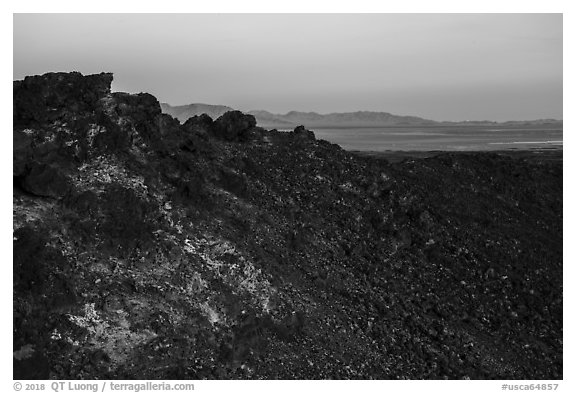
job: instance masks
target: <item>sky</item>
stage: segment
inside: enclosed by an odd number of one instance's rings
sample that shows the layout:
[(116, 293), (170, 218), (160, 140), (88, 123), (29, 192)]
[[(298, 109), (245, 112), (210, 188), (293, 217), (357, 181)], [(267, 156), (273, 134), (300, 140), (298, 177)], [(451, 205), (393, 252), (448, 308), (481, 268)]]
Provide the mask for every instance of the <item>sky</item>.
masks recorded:
[(388, 112), (399, 115), (413, 115), (435, 120), (529, 120), (545, 118), (562, 119), (563, 57), (562, 14), (14, 14), (13, 47), (13, 80), (54, 71), (79, 71), (85, 73), (114, 72), (113, 91), (147, 92), (172, 105), (195, 103), (220, 104), (246, 111), (260, 109), (282, 114), (292, 110), (326, 113), (363, 110)]

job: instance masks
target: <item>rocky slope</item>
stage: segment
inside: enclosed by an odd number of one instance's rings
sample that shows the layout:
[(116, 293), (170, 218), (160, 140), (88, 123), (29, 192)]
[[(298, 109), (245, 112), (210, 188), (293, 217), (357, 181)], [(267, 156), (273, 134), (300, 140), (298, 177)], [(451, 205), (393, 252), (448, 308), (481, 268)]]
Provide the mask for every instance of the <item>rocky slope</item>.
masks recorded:
[(13, 185), (14, 233), (14, 377), (71, 379), (298, 378), (368, 379), (461, 378), (562, 379), (562, 165), (558, 161), (493, 153), (451, 154), (393, 163), (381, 158), (356, 156), (316, 137), (301, 126), (287, 133), (259, 129), (253, 116), (231, 111), (214, 120), (207, 116), (193, 117), (183, 124), (163, 113), (157, 100), (149, 94), (110, 93), (111, 74), (51, 73), (14, 82)]

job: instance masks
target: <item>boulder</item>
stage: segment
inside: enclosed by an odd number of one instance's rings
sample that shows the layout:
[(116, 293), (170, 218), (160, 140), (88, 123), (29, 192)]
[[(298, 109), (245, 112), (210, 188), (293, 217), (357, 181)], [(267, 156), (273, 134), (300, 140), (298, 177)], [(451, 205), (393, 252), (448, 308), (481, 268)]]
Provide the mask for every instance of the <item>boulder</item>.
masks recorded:
[(172, 155), (177, 149), (183, 138), (183, 132), (179, 121), (170, 115), (162, 113), (158, 118), (158, 126), (162, 144), (158, 146), (158, 152), (166, 156)]
[(213, 119), (208, 115), (204, 113), (198, 116), (194, 116), (189, 118), (182, 126), (183, 129), (190, 132), (203, 130), (205, 132), (209, 130), (213, 127), (214, 123)]
[(113, 98), (116, 105), (115, 109), (117, 113), (122, 121), (124, 131), (129, 131), (133, 128), (145, 142), (150, 142), (154, 143), (159, 141), (161, 137), (160, 132), (160, 124), (162, 112), (158, 100), (150, 94), (146, 93), (133, 94), (125, 93), (113, 93)]
[(219, 183), (224, 189), (232, 193), (241, 198), (247, 198), (249, 195), (248, 179), (247, 179), (246, 175), (239, 173), (232, 169), (227, 167), (223, 167), (220, 171), (220, 179)]
[(214, 123), (214, 127), (212, 131), (213, 135), (218, 138), (227, 141), (235, 142), (242, 141), (248, 141), (254, 133), (256, 125), (256, 120), (253, 115), (245, 114), (239, 111), (229, 111), (218, 118)]
[(179, 148), (185, 151), (192, 152), (199, 152), (197, 151), (206, 152), (211, 150), (208, 142), (208, 137), (209, 133), (212, 133), (214, 123), (211, 117), (206, 114), (203, 114), (198, 116), (194, 116), (188, 119), (181, 127), (181, 135), (179, 141)]
[(315, 140), (315, 136), (313, 132), (309, 130), (308, 130), (302, 125), (300, 125), (295, 128), (293, 132), (294, 136), (299, 139), (306, 140)]
[(27, 174), (21, 176), (16, 178), (21, 188), (30, 193), (39, 196), (57, 198), (61, 198), (67, 194), (71, 186), (66, 178), (57, 168), (45, 164), (33, 163)]

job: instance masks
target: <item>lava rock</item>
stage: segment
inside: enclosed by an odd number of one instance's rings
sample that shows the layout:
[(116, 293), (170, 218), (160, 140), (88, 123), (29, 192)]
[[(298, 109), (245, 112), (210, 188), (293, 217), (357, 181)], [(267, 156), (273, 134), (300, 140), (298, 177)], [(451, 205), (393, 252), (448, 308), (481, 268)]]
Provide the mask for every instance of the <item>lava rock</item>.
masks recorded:
[(192, 132), (195, 131), (203, 131), (205, 132), (212, 129), (214, 122), (212, 118), (208, 115), (204, 113), (200, 115), (191, 117), (181, 126), (186, 131)]
[(206, 114), (201, 114), (203, 115), (190, 117), (181, 127), (181, 136), (179, 142), (179, 148), (185, 151), (194, 153), (209, 154), (213, 152), (212, 145), (208, 142), (209, 134), (213, 132), (213, 127), (214, 123), (211, 117)]
[(116, 107), (116, 112), (121, 118), (125, 118), (129, 120), (129, 125), (135, 129), (145, 142), (157, 143), (161, 137), (161, 133), (159, 125), (163, 118), (160, 105), (156, 98), (150, 94), (146, 93), (132, 94), (118, 92), (112, 94)]
[[(182, 125), (160, 112), (153, 96), (110, 93), (105, 86), (83, 95), (64, 86), (53, 92), (51, 77), (41, 78), (27, 90), (27, 103), (19, 91), (14, 138), (14, 304), (13, 309), (15, 377), (81, 379), (257, 378), (262, 379), (440, 379), (445, 378), (562, 379), (562, 152), (427, 153), (425, 158), (407, 153), (353, 154), (325, 141), (315, 141), (312, 133), (301, 126), (292, 132), (262, 131), (251, 116), (231, 111), (214, 122), (207, 116), (193, 117)], [(68, 77), (81, 90), (86, 82)], [(38, 374), (18, 374), (25, 369), (43, 371)]]
[(256, 126), (256, 120), (253, 115), (245, 114), (239, 111), (229, 111), (222, 115), (214, 122), (214, 126), (212, 131), (214, 136), (220, 139), (231, 142), (246, 141), (250, 140), (254, 134), (254, 130)]
[(97, 101), (110, 92), (113, 76), (110, 72), (84, 76), (78, 72), (69, 73), (49, 73), (39, 76), (29, 76), (22, 80), (13, 82), (13, 113), (14, 127), (20, 129), (48, 123), (60, 118), (64, 115), (72, 113), (79, 113), (93, 110)]
[(179, 131), (180, 127), (180, 123), (178, 120), (167, 114), (161, 113), (158, 120), (160, 135), (165, 138), (165, 137), (169, 137), (175, 134)]
[(17, 177), (23, 175), (26, 171), (26, 164), (31, 161), (31, 158), (33, 154), (32, 143), (32, 139), (22, 131), (14, 130), (13, 133), (13, 176)]
[(248, 180), (245, 175), (239, 173), (227, 167), (223, 167), (220, 171), (220, 183), (223, 188), (239, 197), (244, 198), (249, 197)]
[(30, 193), (39, 196), (58, 198), (62, 198), (67, 194), (71, 187), (67, 179), (57, 168), (45, 164), (33, 163), (28, 173), (18, 178), (18, 182), (21, 188)]
[(108, 245), (127, 253), (131, 248), (138, 247), (144, 248), (151, 238), (151, 225), (148, 220), (153, 208), (150, 204), (136, 195), (132, 189), (125, 188), (114, 184), (107, 189), (103, 197), (104, 219), (101, 226), (102, 231), (106, 233), (109, 237)]
[(302, 125), (296, 127), (293, 131), (295, 137), (302, 140), (314, 140), (316, 139), (314, 134), (312, 131), (308, 130)]
[(19, 359), (14, 359), (13, 365), (14, 369), (12, 378), (20, 380), (44, 380), (49, 379), (50, 371), (50, 365), (47, 357), (42, 352), (34, 351), (30, 356)]

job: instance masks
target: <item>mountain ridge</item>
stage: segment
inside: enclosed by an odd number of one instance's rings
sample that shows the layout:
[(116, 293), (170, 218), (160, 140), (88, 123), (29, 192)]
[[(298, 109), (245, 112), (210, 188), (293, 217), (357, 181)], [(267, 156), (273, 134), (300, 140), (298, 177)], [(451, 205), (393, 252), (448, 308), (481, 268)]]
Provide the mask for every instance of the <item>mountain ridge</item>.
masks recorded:
[[(453, 121), (438, 121), (410, 115), (396, 115), (388, 112), (363, 110), (346, 112), (332, 112), (324, 114), (312, 111), (289, 111), (284, 114), (276, 113), (259, 109), (245, 112), (254, 116), (260, 126), (267, 128), (273, 128), (294, 127), (298, 125), (303, 125), (307, 127), (326, 128), (349, 127), (353, 128), (370, 127), (415, 126), (456, 126), (465, 125), (470, 126), (495, 125), (510, 126), (533, 125), (562, 125), (564, 120), (550, 119), (495, 121), (487, 120)], [(162, 111), (176, 118), (182, 122), (193, 116), (197, 116), (205, 113), (213, 118), (217, 118), (227, 111), (234, 110), (229, 106), (194, 103), (186, 105), (174, 106), (161, 102)]]
[(197, 115), (206, 114), (212, 118), (215, 119), (229, 111), (233, 111), (234, 109), (230, 107), (222, 105), (215, 105), (199, 103), (193, 103), (185, 105), (173, 106), (166, 103), (160, 103), (160, 105), (162, 112), (168, 114), (177, 119), (182, 123), (183, 123), (190, 118)]

